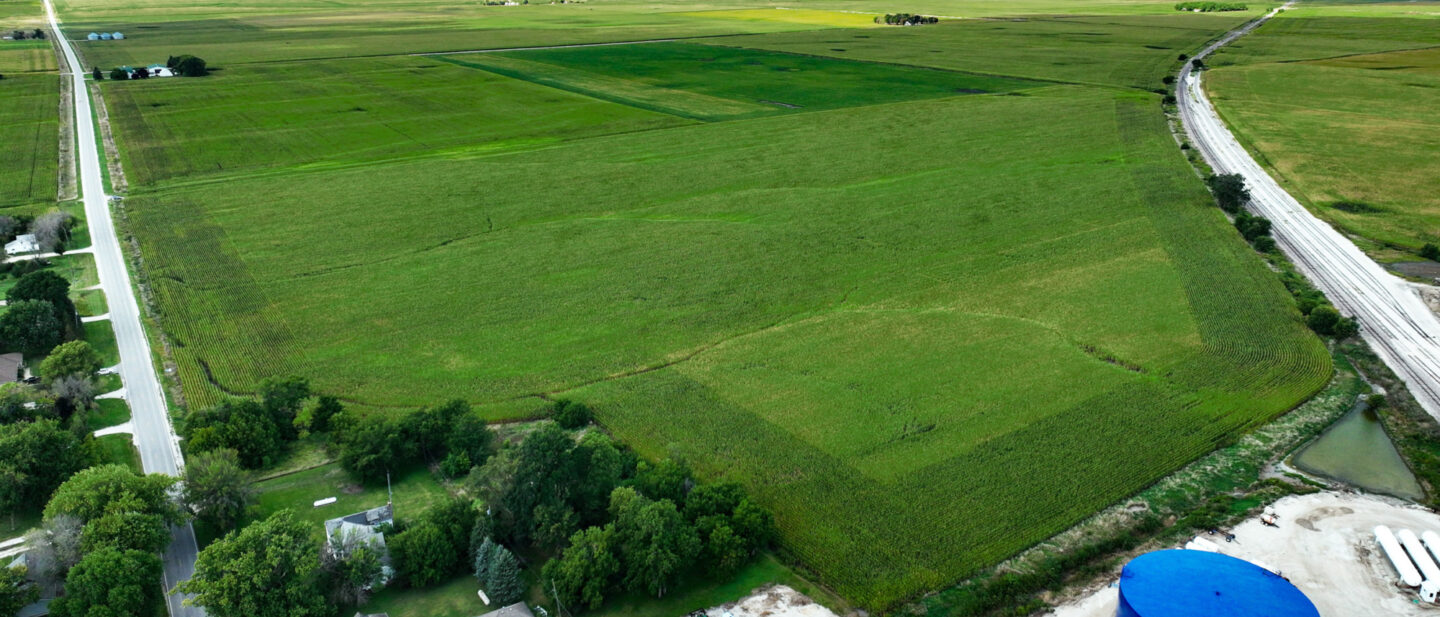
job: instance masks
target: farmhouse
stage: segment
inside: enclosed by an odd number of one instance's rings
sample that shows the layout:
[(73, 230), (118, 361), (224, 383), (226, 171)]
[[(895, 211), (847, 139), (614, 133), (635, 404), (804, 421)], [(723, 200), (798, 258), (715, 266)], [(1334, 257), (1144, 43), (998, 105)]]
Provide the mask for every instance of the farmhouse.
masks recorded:
[(16, 237), (16, 239), (10, 242), (5, 245), (5, 251), (6, 255), (18, 255), (38, 252), (40, 247), (34, 234), (23, 234)]
[(388, 580), (393, 574), (384, 535), (379, 529), (382, 525), (393, 523), (393, 505), (389, 503), (382, 506), (325, 521), (326, 536), (328, 540), (325, 550), (334, 551), (343, 556), (345, 552), (367, 544), (380, 552), (382, 564), (382, 580)]
[(19, 353), (10, 353), (0, 354), (0, 385), (15, 382), (21, 380), (21, 370), (23, 363), (23, 355)]

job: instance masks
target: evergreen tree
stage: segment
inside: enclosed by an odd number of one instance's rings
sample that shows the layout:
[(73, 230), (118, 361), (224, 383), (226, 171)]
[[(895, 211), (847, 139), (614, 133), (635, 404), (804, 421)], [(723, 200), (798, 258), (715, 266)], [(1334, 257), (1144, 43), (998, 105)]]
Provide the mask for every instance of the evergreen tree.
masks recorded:
[(519, 601), (524, 596), (525, 586), (520, 574), (520, 569), (518, 561), (510, 551), (502, 546), (497, 548), (488, 568), (485, 588), (492, 602), (505, 606)]

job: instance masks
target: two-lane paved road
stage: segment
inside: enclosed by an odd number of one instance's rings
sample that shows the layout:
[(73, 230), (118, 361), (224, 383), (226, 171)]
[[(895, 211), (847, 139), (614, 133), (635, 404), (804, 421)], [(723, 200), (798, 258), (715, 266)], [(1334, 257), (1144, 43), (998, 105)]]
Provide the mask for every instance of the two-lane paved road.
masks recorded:
[[(152, 360), (149, 343), (141, 324), (139, 307), (132, 289), (130, 276), (115, 232), (103, 183), (101, 162), (85, 75), (69, 40), (62, 32), (50, 0), (44, 0), (48, 19), (71, 70), (68, 76), (73, 83), (77, 166), (80, 178), (80, 187), (93, 244), (93, 252), (101, 286), (106, 296), (121, 358), (119, 370), (131, 409), (136, 442), (144, 471), (178, 476), (183, 463), (172, 429), (165, 401)], [(166, 589), (192, 576), (198, 550), (192, 526), (173, 527), (173, 540), (163, 556)], [(183, 606), (180, 594), (170, 594), (167, 601), (171, 617), (203, 617), (206, 613), (199, 608)]]
[[(1217, 173), (1238, 173), (1244, 176), (1253, 197), (1249, 209), (1271, 220), (1278, 245), (1344, 314), (1355, 316), (1361, 324), (1363, 337), (1394, 372), (1404, 380), (1412, 393), (1429, 414), (1440, 420), (1440, 321), (1408, 283), (1385, 271), (1345, 237), (1305, 209), (1256, 162), (1227, 129), (1201, 87), (1201, 74), (1192, 72), (1188, 64), (1180, 73), (1178, 99), (1183, 124), (1192, 141)], [(1273, 11), (1265, 17), (1230, 34), (1195, 56), (1199, 59), (1251, 30), (1277, 13)]]

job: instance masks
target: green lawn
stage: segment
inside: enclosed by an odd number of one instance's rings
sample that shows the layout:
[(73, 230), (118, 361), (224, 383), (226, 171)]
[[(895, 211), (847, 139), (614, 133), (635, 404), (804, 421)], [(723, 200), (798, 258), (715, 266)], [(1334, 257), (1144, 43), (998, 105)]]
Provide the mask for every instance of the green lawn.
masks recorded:
[(96, 443), (99, 451), (102, 464), (121, 464), (129, 466), (135, 474), (144, 474), (141, 464), (139, 454), (132, 442), (132, 436), (128, 434), (115, 434), (96, 438)]
[(127, 402), (123, 399), (98, 399), (96, 403), (96, 409), (91, 411), (87, 416), (87, 428), (92, 431), (122, 424), (131, 420), (131, 413)]
[[(350, 514), (386, 504), (387, 495), (384, 482), (375, 485), (365, 485), (358, 483), (337, 464), (328, 464), (320, 467), (260, 482), (258, 503), (247, 520), (261, 520), (282, 509), (292, 509), (298, 520), (313, 525), (317, 537), (323, 538), (323, 524), (325, 520)], [(392, 478), (396, 517), (413, 519), (448, 494), (445, 488), (436, 481), (427, 470), (420, 469)], [(336, 496), (336, 503), (318, 508), (313, 507), (313, 501)]]
[(95, 290), (84, 291), (72, 294), (77, 310), (82, 317), (102, 315), (108, 313), (107, 300), (102, 290), (94, 289)]
[(1244, 38), (1245, 45), (1216, 59), (1222, 67), (1208, 72), (1205, 81), (1215, 103), (1237, 135), (1309, 209), (1342, 230), (1363, 238), (1362, 247), (1381, 259), (1412, 259), (1424, 243), (1440, 243), (1440, 152), (1434, 145), (1440, 122), (1433, 113), (1440, 102), (1440, 20), (1418, 17), (1328, 17), (1330, 7), (1301, 7)]
[(118, 348), (114, 332), (109, 320), (101, 320), (84, 324), (84, 340), (94, 347), (101, 359), (102, 364), (107, 367), (119, 364), (120, 360)]

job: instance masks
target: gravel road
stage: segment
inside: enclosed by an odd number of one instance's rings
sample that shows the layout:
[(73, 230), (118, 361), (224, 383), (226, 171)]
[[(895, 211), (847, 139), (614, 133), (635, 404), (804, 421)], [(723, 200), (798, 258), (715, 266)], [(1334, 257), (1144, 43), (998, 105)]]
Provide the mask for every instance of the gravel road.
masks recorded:
[[(1410, 284), (1384, 270), (1345, 237), (1305, 209), (1256, 162), (1228, 130), (1209, 101), (1201, 85), (1202, 73), (1192, 72), (1189, 64), (1180, 73), (1178, 102), (1183, 124), (1193, 143), (1217, 173), (1238, 173), (1244, 176), (1253, 197), (1249, 209), (1273, 221), (1274, 235), (1280, 247), (1344, 314), (1358, 318), (1364, 338), (1391, 369), (1404, 380), (1414, 396), (1428, 413), (1440, 420), (1440, 321)], [(1197, 55), (1199, 59), (1250, 31), (1280, 9), (1226, 36)]]

